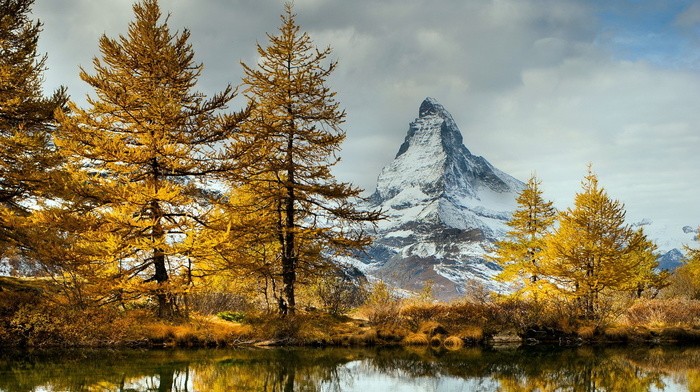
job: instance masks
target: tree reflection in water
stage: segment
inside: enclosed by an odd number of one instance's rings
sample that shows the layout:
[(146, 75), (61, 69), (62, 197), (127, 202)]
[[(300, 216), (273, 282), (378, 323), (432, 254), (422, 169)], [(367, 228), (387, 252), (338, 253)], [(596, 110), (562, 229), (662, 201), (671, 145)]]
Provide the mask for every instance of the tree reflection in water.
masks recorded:
[(117, 350), (5, 351), (0, 354), (0, 391), (12, 392), (45, 390), (58, 391), (152, 391), (167, 392), (232, 391), (303, 392), (308, 391), (368, 391), (368, 386), (374, 389), (404, 386), (405, 390), (437, 391), (462, 389), (490, 391), (629, 391), (700, 390), (700, 347), (627, 347), (609, 348), (595, 347), (561, 348), (549, 346), (534, 346), (518, 348), (470, 348), (453, 351), (426, 349), (383, 348), (365, 349), (301, 349), (297, 348), (209, 350)]

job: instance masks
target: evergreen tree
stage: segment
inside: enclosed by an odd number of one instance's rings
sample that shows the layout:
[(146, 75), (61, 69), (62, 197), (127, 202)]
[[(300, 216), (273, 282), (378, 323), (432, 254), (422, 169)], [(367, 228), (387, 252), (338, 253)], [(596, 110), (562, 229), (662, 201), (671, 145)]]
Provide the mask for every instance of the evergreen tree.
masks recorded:
[[(208, 254), (211, 244), (203, 238), (207, 223), (212, 217), (202, 187), (214, 173), (233, 170), (230, 153), (237, 150), (230, 140), (243, 114), (227, 115), (219, 113), (235, 95), (231, 87), (209, 99), (193, 90), (203, 67), (194, 63), (194, 53), (188, 41), (189, 30), (172, 35), (166, 21), (162, 21), (157, 0), (144, 0), (133, 5), (136, 20), (129, 25), (128, 34), (115, 40), (102, 35), (99, 43), (102, 59), (94, 58), (95, 75), (90, 75), (81, 69), (80, 77), (96, 90), (96, 98), (88, 97), (89, 109), (83, 110), (71, 104), (72, 116), (60, 116), (61, 130), (57, 143), (73, 164), (71, 169), (81, 187), (75, 191), (83, 204), (87, 201), (91, 207), (88, 211), (80, 210), (84, 224), (74, 229), (85, 257), (116, 278), (154, 284), (137, 286), (148, 288), (157, 297), (160, 317), (168, 317), (174, 314), (174, 286), (188, 286), (192, 263)], [(171, 281), (178, 277), (180, 285)]]
[(590, 170), (582, 183), (582, 191), (575, 196), (573, 208), (569, 208), (559, 214), (557, 228), (546, 239), (546, 255), (541, 267), (541, 272), (563, 292), (577, 299), (580, 303), (584, 317), (591, 320), (599, 318), (599, 297), (601, 293), (609, 291), (630, 291), (636, 288), (642, 276), (650, 271), (655, 261), (651, 242), (647, 239), (642, 230), (635, 230), (629, 225), (625, 224), (625, 206), (618, 201), (610, 199), (604, 189), (599, 186), (597, 176)]
[(503, 269), (497, 278), (507, 281), (521, 281), (521, 292), (532, 293), (537, 292), (540, 279), (539, 272), (544, 244), (544, 237), (549, 231), (556, 217), (556, 213), (551, 201), (545, 201), (542, 197), (542, 192), (539, 187), (541, 182), (533, 175), (518, 196), (517, 200), (518, 206), (507, 225), (512, 228), (507, 234), (504, 240), (496, 242), (496, 252), (493, 258)]
[(50, 195), (51, 179), (60, 162), (51, 145), (51, 134), (54, 127), (54, 111), (62, 107), (66, 101), (65, 90), (61, 88), (48, 98), (43, 96), (41, 82), (47, 56), (37, 55), (37, 45), (41, 28), (40, 22), (33, 22), (28, 18), (34, 0), (0, 0), (0, 255), (5, 255), (9, 250), (29, 247), (32, 239), (28, 232), (26, 220), (30, 213), (30, 208), (42, 198)]
[(337, 182), (331, 172), (331, 167), (338, 161), (335, 157), (345, 136), (340, 126), (344, 120), (345, 114), (334, 99), (335, 95), (326, 85), (326, 81), (337, 65), (334, 61), (324, 67), (324, 62), (331, 52), (330, 48), (317, 50), (308, 35), (300, 32), (300, 27), (296, 24), (291, 3), (286, 3), (278, 36), (268, 35), (271, 44), (265, 48), (258, 45), (259, 61), (255, 69), (244, 64), (246, 96), (256, 104), (244, 128), (251, 148), (248, 152), (251, 162), (247, 176), (251, 189), (257, 196), (255, 207), (273, 212), (274, 222), (267, 230), (272, 233), (279, 247), (279, 262), (285, 303), (280, 302), (280, 308), (293, 314), (295, 310), (295, 287), (300, 271), (312, 272), (322, 264), (323, 253), (344, 252), (368, 245), (371, 238), (353, 224), (380, 219), (380, 213), (358, 211), (352, 203), (362, 191), (348, 183)]

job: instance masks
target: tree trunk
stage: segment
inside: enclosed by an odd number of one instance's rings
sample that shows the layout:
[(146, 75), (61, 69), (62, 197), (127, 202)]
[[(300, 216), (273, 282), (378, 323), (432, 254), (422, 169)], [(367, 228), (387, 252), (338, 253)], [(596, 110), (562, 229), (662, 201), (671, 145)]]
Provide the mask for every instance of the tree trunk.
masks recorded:
[(164, 252), (160, 249), (154, 249), (153, 263), (155, 270), (154, 279), (158, 284), (159, 287), (156, 290), (156, 297), (158, 305), (158, 317), (166, 319), (173, 317), (174, 311), (171, 300), (168, 294), (168, 290), (163, 287), (168, 282), (169, 278), (165, 263), (165, 257)]
[[(295, 174), (293, 156), (293, 149), (294, 133), (292, 132), (287, 141), (287, 179), (288, 183), (286, 187), (287, 195), (285, 202), (284, 243), (282, 262), (283, 288), (287, 303), (287, 312), (291, 315), (295, 315), (295, 296), (296, 266), (298, 259), (296, 245), (296, 219), (295, 210), (296, 198), (294, 185), (295, 179)], [(294, 122), (289, 126), (294, 130)], [(288, 109), (291, 114), (291, 108)]]
[[(172, 301), (165, 287), (169, 279), (166, 263), (165, 253), (162, 248), (154, 247), (153, 252), (153, 259), (152, 261), (155, 271), (153, 278), (158, 285), (156, 292), (156, 297), (158, 305), (158, 317), (166, 319), (174, 317), (174, 311)], [(154, 243), (158, 243), (164, 238), (165, 234), (160, 222), (163, 214), (158, 201), (154, 200), (150, 202), (154, 222), (151, 234)]]

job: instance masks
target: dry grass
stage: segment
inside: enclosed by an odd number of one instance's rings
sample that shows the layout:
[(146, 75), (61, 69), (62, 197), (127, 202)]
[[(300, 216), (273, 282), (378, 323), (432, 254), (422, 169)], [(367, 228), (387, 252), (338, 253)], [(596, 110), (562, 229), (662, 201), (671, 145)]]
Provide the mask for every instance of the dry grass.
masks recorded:
[(373, 345), (377, 343), (378, 337), (378, 332), (374, 329), (369, 329), (368, 330), (360, 331), (359, 333), (351, 334), (348, 338), (349, 345), (358, 346)]
[(154, 344), (158, 344), (182, 346), (226, 346), (246, 341), (254, 336), (253, 329), (250, 325), (246, 325), (224, 321), (212, 316), (205, 317), (201, 316), (195, 316), (188, 322), (175, 325), (168, 324), (160, 321), (155, 321), (145, 326), (144, 331), (144, 337), (150, 342)]
[(443, 345), (443, 346), (449, 350), (456, 350), (460, 349), (464, 346), (464, 342), (461, 338), (454, 336), (450, 336), (444, 340)]
[(430, 338), (430, 346), (433, 347), (438, 347), (442, 346), (444, 339), (445, 341), (445, 336), (441, 334), (436, 334)]
[(603, 330), (603, 335), (606, 340), (616, 342), (624, 342), (630, 340), (634, 332), (630, 329), (625, 327), (608, 327)]
[(679, 327), (668, 327), (670, 328), (665, 328), (661, 331), (660, 335), (663, 340), (673, 341), (694, 342), (700, 342), (700, 330), (696, 329), (683, 328)]
[(457, 332), (455, 336), (472, 343), (476, 343), (484, 341), (485, 336), (483, 328), (479, 326), (465, 326)]
[(442, 325), (435, 321), (428, 321), (421, 324), (417, 332), (425, 334), (430, 337), (432, 337), (435, 335), (442, 335), (447, 334), (447, 331)]
[(596, 331), (596, 327), (592, 326), (582, 326), (577, 329), (576, 334), (581, 338), (587, 340), (592, 339), (595, 335)]
[(430, 341), (426, 335), (422, 333), (414, 333), (409, 335), (403, 340), (403, 344), (411, 346), (428, 346), (430, 345)]
[(381, 328), (377, 330), (377, 334), (379, 339), (385, 342), (390, 343), (396, 343), (400, 342), (408, 336), (411, 332), (404, 328), (396, 327), (391, 328)]
[(640, 300), (630, 307), (624, 314), (624, 321), (629, 325), (633, 326), (642, 325), (651, 328), (660, 328), (678, 326), (691, 326), (700, 324), (700, 301), (696, 300), (686, 300), (677, 298), (661, 300), (657, 299), (651, 300)]

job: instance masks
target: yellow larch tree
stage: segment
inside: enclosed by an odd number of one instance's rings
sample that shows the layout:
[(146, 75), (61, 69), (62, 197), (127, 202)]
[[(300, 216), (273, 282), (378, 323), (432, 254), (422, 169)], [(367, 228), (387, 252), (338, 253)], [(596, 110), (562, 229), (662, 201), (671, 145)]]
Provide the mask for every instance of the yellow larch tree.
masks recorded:
[(495, 254), (492, 258), (504, 269), (497, 275), (498, 279), (508, 282), (517, 282), (519, 291), (524, 294), (535, 294), (539, 291), (541, 282), (539, 270), (544, 246), (544, 237), (549, 233), (556, 217), (556, 211), (551, 201), (546, 201), (542, 198), (541, 183), (533, 174), (526, 186), (518, 195), (517, 200), (518, 205), (507, 225), (512, 229), (506, 233), (506, 238), (495, 243)]
[(40, 56), (37, 52), (37, 45), (42, 24), (29, 20), (33, 0), (0, 0), (0, 256), (6, 256), (9, 251), (31, 249), (32, 236), (28, 231), (27, 220), (31, 212), (42, 199), (50, 197), (57, 189), (51, 189), (53, 175), (58, 175), (59, 159), (51, 143), (51, 134), (55, 126), (54, 111), (61, 108), (67, 99), (63, 87), (49, 97), (44, 97), (42, 87), (42, 74), (45, 69), (46, 56)]
[[(693, 286), (696, 288), (700, 288), (700, 248), (695, 248), (687, 245), (683, 247), (686, 252), (686, 255), (683, 260), (684, 264), (681, 268), (691, 277)], [(700, 228), (697, 229), (695, 239), (700, 242)]]
[(641, 278), (656, 266), (652, 243), (646, 237), (641, 229), (636, 230), (625, 222), (626, 213), (623, 204), (610, 198), (604, 188), (599, 186), (597, 177), (589, 167), (588, 173), (582, 183), (582, 191), (576, 194), (573, 207), (559, 213), (557, 226), (551, 234), (546, 237), (544, 258), (540, 270), (543, 276), (550, 280), (560, 292), (577, 300), (583, 316), (589, 320), (596, 320), (600, 317), (600, 293), (611, 292), (634, 291), (639, 283)]
[(255, 68), (243, 63), (245, 94), (256, 105), (243, 129), (248, 138), (250, 162), (246, 178), (251, 191), (256, 195), (255, 208), (270, 211), (275, 218), (267, 230), (279, 247), (278, 262), (282, 286), (280, 309), (293, 314), (296, 306), (295, 287), (301, 273), (312, 273), (323, 265), (330, 265), (323, 259), (339, 253), (345, 253), (369, 245), (371, 238), (360, 227), (359, 223), (376, 221), (382, 217), (379, 211), (360, 211), (354, 206), (362, 190), (350, 184), (337, 182), (330, 169), (337, 161), (336, 155), (346, 134), (340, 127), (345, 117), (326, 81), (336, 67), (337, 62), (325, 62), (332, 49), (317, 50), (307, 33), (301, 33), (290, 3), (286, 3), (278, 36), (268, 34), (270, 44), (266, 47), (258, 46), (259, 60)]
[(202, 258), (211, 245), (203, 236), (212, 211), (204, 187), (214, 173), (233, 170), (231, 154), (237, 151), (230, 139), (244, 114), (221, 114), (235, 94), (231, 87), (209, 99), (193, 90), (203, 66), (194, 63), (194, 53), (189, 42), (189, 30), (173, 34), (162, 17), (157, 0), (144, 0), (133, 5), (136, 20), (129, 24), (128, 34), (115, 40), (103, 35), (98, 42), (102, 57), (93, 59), (95, 74), (91, 75), (81, 69), (80, 77), (95, 90), (96, 97), (88, 96), (88, 110), (70, 104), (71, 114), (60, 116), (60, 130), (56, 143), (71, 162), (70, 169), (80, 187), (75, 196), (84, 208), (79, 209), (83, 225), (77, 225), (71, 232), (84, 257), (118, 282), (139, 282), (128, 290), (144, 288), (157, 299), (159, 316), (168, 318), (176, 312), (174, 292), (187, 285), (195, 258)]

